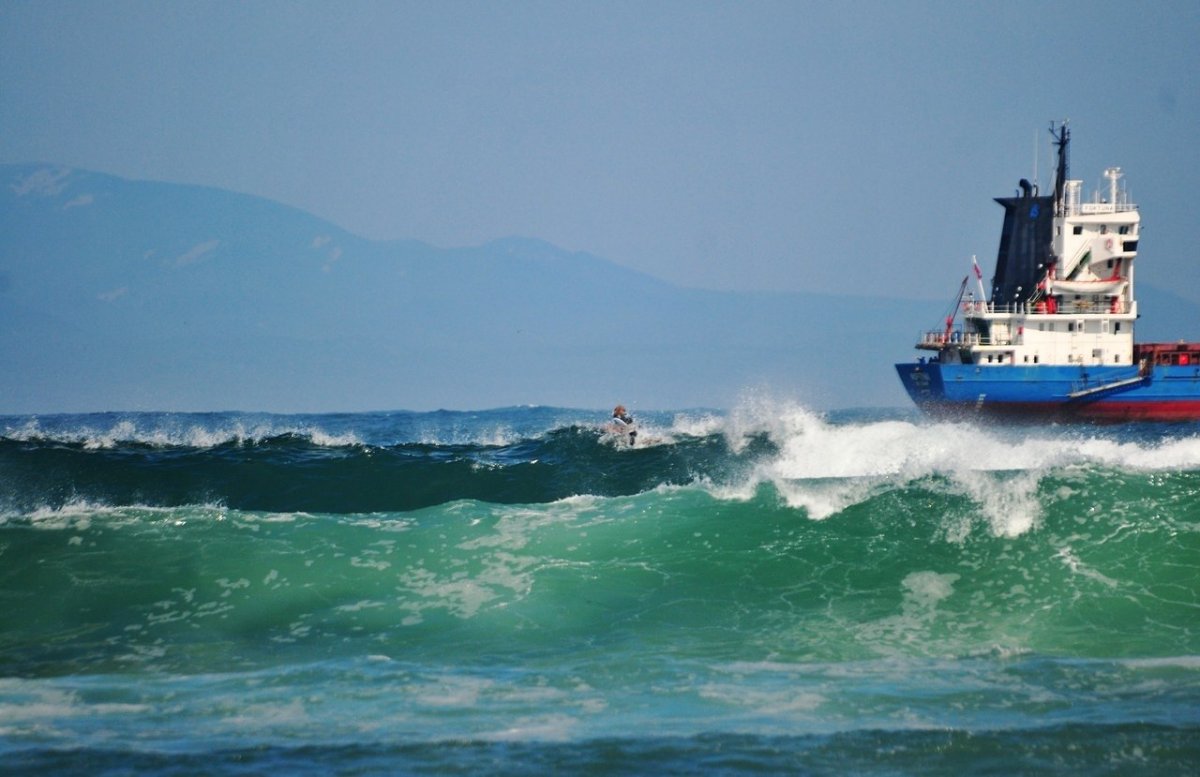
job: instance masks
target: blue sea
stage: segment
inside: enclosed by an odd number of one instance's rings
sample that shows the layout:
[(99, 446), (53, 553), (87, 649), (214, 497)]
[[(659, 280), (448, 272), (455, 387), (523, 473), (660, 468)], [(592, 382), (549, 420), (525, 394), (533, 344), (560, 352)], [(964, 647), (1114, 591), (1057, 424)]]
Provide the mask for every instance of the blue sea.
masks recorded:
[(1200, 425), (1024, 426), (932, 422), (902, 410), (818, 413), (786, 401), (751, 397), (729, 411), (637, 412), (641, 433), (632, 449), (603, 433), (604, 411), (525, 407), (463, 412), (298, 415), (138, 413), (0, 417), (0, 770), (7, 774), (868, 774), (1194, 774), (1200, 771)]

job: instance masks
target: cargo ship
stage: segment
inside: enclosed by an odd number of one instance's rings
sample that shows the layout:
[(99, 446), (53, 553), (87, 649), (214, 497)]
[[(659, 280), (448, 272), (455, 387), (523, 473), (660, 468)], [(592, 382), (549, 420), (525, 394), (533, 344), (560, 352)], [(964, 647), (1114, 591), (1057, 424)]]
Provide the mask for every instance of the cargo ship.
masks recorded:
[(1136, 343), (1134, 331), (1139, 312), (1133, 288), (1140, 229), (1140, 213), (1120, 184), (1121, 168), (1105, 169), (1106, 188), (1084, 201), (1081, 180), (1069, 180), (1069, 128), (1066, 124), (1051, 127), (1057, 158), (1053, 191), (1043, 195), (1034, 184), (1022, 178), (1015, 195), (996, 199), (1006, 212), (990, 293), (977, 263), (973, 266), (978, 296), (965, 277), (943, 327), (920, 334), (915, 348), (930, 355), (896, 366), (903, 385), (917, 406), (931, 415), (959, 417), (976, 415), (1094, 421), (1200, 421), (1200, 342)]

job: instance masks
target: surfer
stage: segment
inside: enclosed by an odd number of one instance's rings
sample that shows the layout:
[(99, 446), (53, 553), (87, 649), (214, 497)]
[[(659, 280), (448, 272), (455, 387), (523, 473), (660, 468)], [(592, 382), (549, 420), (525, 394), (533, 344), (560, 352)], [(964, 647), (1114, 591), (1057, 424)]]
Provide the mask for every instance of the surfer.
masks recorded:
[(626, 409), (623, 405), (618, 404), (613, 410), (612, 419), (612, 426), (616, 434), (623, 434), (628, 433), (629, 446), (634, 446), (637, 434), (633, 418), (629, 415)]

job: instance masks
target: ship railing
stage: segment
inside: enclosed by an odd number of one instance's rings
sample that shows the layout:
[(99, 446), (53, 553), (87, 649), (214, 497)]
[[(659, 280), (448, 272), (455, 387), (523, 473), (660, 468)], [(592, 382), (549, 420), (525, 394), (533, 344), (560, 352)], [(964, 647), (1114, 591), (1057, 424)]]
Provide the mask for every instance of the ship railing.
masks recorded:
[(985, 337), (978, 333), (955, 330), (948, 332), (944, 330), (923, 331), (918, 338), (918, 348), (933, 349), (949, 346), (1011, 346), (1015, 344), (1014, 338), (1009, 337), (1000, 338), (992, 337)]
[[(1031, 314), (1046, 314), (1050, 312), (1044, 300), (1004, 304), (988, 303), (977, 301), (966, 301), (961, 304), (964, 315), (1005, 314), (1026, 315)], [(1060, 315), (1089, 314), (1104, 313), (1121, 314), (1129, 312), (1130, 302), (1120, 296), (1115, 302), (1104, 300), (1099, 302), (1088, 299), (1065, 299), (1057, 303), (1053, 313)]]
[(955, 330), (948, 332), (944, 330), (923, 331), (918, 338), (918, 345), (925, 347), (940, 347), (950, 345), (978, 345), (983, 343), (984, 339), (977, 333), (966, 332), (962, 330)]
[(1086, 314), (1105, 313), (1122, 314), (1128, 312), (1129, 305), (1125, 299), (1118, 299), (1115, 304), (1108, 302), (1095, 302), (1088, 300), (1066, 300), (1058, 306), (1057, 312), (1061, 314)]
[(979, 315), (987, 313), (996, 314), (1019, 314), (1035, 312), (1035, 307), (1028, 303), (1023, 302), (1007, 304), (1000, 304), (989, 302), (974, 301), (970, 300), (962, 303), (962, 311), (968, 315)]
[(1079, 214), (1086, 215), (1114, 213), (1133, 211), (1137, 210), (1137, 206), (1133, 203), (1125, 202), (1112, 203), (1103, 202), (1099, 203), (1082, 203), (1068, 210), (1067, 215), (1075, 215)]

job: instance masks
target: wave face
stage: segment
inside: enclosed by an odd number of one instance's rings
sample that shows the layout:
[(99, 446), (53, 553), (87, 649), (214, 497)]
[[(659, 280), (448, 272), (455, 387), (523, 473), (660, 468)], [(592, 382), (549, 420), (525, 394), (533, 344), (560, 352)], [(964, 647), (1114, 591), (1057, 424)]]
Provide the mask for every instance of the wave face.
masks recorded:
[(770, 400), (749, 400), (729, 413), (643, 413), (637, 448), (606, 437), (595, 413), (550, 408), (317, 416), (139, 414), (0, 418), (0, 758), (28, 771), (183, 770), (530, 771), (959, 773), (979, 770), (1178, 774), (1195, 766), (1200, 748), (1200, 426), (996, 427), (928, 423), (900, 413), (851, 412), (826, 417)]

